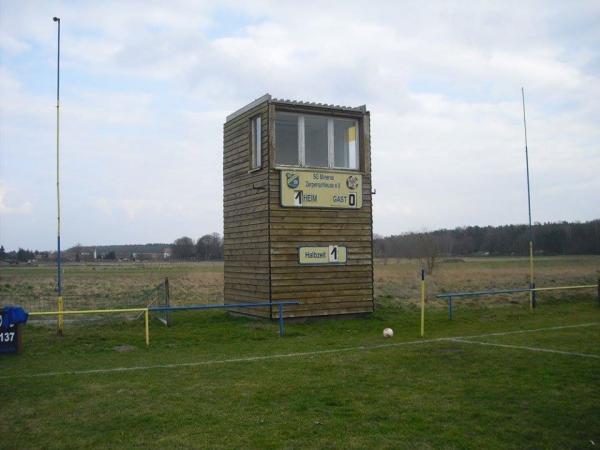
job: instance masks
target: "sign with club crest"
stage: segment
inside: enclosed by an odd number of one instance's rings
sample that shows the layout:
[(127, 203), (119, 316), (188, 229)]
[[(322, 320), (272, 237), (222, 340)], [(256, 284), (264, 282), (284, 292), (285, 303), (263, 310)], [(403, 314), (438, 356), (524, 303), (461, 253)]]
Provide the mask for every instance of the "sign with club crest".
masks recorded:
[(357, 209), (362, 208), (362, 175), (354, 173), (342, 172), (295, 170), (281, 170), (281, 205), (285, 207)]

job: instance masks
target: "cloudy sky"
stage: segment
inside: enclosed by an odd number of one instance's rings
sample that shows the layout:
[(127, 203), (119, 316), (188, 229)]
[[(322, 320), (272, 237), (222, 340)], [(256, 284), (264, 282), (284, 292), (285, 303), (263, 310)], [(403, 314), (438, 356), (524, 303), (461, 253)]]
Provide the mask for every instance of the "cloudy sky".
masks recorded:
[(587, 220), (600, 217), (600, 1), (405, 2), (395, 1), (288, 2), (284, 1), (125, 1), (113, 2), (0, 0), (0, 241), (7, 249), (24, 248), (53, 249), (56, 231), (55, 152), (56, 25), (51, 18), (56, 15), (62, 18), (61, 121), (61, 171), (64, 245), (124, 243), (169, 242), (184, 234), (194, 238), (222, 229), (222, 128), (226, 115), (267, 92), (276, 97), (358, 106), (365, 103), (371, 112), (375, 232), (383, 235), (453, 226), (522, 223), (527, 221), (521, 87), (526, 88), (534, 221)]

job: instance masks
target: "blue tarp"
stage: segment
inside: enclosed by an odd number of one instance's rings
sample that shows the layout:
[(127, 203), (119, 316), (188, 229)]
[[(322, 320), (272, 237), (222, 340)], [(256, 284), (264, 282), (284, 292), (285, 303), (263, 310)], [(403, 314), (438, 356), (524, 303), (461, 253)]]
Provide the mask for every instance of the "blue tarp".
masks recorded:
[(23, 308), (16, 306), (4, 306), (1, 311), (0, 325), (0, 329), (8, 329), (13, 325), (26, 323), (28, 319), (28, 314)]

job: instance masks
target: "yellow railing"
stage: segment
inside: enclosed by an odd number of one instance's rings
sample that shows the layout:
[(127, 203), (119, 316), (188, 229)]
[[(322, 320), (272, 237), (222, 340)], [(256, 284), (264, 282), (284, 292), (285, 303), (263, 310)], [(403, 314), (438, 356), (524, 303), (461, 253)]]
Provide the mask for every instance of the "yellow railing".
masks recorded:
[(534, 288), (530, 290), (532, 291), (542, 291), (559, 290), (580, 289), (595, 288), (599, 286), (595, 284), (593, 285), (586, 285), (566, 286), (550, 287)]

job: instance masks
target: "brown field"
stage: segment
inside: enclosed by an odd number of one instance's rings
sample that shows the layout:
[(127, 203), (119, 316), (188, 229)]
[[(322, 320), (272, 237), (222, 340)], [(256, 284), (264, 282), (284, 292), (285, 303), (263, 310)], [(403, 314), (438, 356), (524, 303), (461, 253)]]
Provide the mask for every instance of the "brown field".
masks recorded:
[[(221, 262), (199, 262), (195, 263), (132, 263), (74, 264), (65, 266), (63, 289), (67, 309), (88, 308), (110, 308), (144, 306), (157, 298), (157, 287), (167, 276), (170, 281), (172, 305), (219, 303), (223, 301), (223, 266)], [(525, 287), (528, 282), (528, 259), (523, 257), (503, 258), (482, 257), (478, 258), (455, 258), (440, 261), (431, 276), (427, 276), (428, 301), (433, 306), (445, 306), (440, 302), (434, 301), (435, 293)], [(0, 268), (0, 304), (21, 304), (30, 311), (51, 310), (55, 308), (55, 268), (51, 266), (20, 266)], [(375, 292), (377, 301), (411, 305), (419, 301), (420, 265), (419, 260), (395, 259), (376, 260), (375, 269)], [(536, 282), (538, 287), (547, 286), (590, 284), (596, 283), (600, 272), (600, 256), (566, 256), (562, 257), (539, 257), (535, 259)], [(473, 297), (461, 300), (461, 304), (522, 302), (527, 300), (527, 294), (518, 294), (481, 298)], [(538, 293), (540, 300), (567, 297), (573, 293), (567, 291)], [(588, 295), (587, 291), (579, 291), (577, 295)], [(596, 293), (590, 290), (588, 294), (592, 296)]]
[[(489, 257), (463, 258), (442, 259), (435, 268), (431, 276), (426, 276), (428, 300), (440, 293), (506, 289), (527, 287), (529, 280), (529, 262), (527, 258), (517, 257), (493, 258)], [(600, 256), (562, 256), (560, 257), (536, 257), (534, 266), (536, 287), (590, 284), (596, 284), (600, 273)], [(378, 297), (409, 303), (416, 303), (419, 297), (420, 281), (420, 261), (384, 259), (377, 261), (375, 273), (376, 292)], [(460, 300), (464, 304), (478, 304), (482, 302), (486, 304), (496, 301), (503, 303), (507, 301), (516, 302), (528, 301), (528, 293), (523, 294), (501, 295), (490, 297), (471, 297)], [(572, 295), (567, 291), (537, 293), (540, 300)], [(596, 294), (590, 290), (590, 295)], [(437, 302), (431, 302), (433, 307)]]

